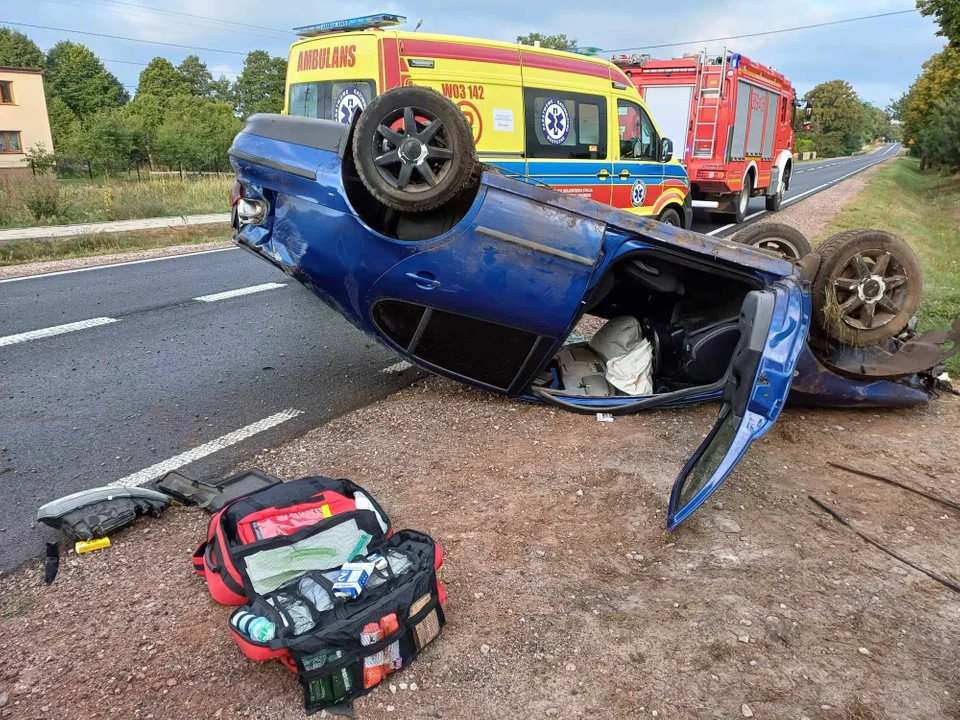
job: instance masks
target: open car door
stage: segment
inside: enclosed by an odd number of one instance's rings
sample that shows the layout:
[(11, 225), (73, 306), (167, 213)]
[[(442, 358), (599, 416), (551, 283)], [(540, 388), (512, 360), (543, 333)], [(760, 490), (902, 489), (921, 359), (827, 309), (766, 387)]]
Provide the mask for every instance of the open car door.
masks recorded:
[(718, 419), (710, 433), (686, 464), (675, 482), (670, 497), (667, 526), (671, 531), (693, 513), (723, 482), (743, 456), (752, 442), (764, 434), (777, 419), (787, 397), (798, 357), (805, 343), (810, 321), (810, 294), (802, 289), (800, 278), (786, 277), (765, 289), (748, 293), (741, 308), (739, 344), (732, 358)]

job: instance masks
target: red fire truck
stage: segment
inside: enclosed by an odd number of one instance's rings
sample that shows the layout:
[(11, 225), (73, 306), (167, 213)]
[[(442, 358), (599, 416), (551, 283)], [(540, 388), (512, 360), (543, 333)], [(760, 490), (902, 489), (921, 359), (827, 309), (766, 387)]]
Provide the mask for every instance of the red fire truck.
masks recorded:
[(793, 168), (794, 130), (796, 94), (790, 82), (780, 73), (725, 49), (720, 56), (701, 53), (670, 60), (657, 60), (645, 55), (614, 56), (613, 60), (637, 86), (665, 136), (675, 139), (677, 146), (684, 148), (682, 157), (690, 178), (695, 206), (734, 216), (739, 224), (745, 217), (750, 196), (765, 195), (767, 210), (778, 211), (790, 180)]

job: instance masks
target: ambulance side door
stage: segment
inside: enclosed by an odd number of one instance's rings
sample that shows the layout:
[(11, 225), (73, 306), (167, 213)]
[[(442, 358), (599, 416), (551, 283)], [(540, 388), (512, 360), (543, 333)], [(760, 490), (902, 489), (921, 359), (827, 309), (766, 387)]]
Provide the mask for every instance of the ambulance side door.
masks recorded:
[(662, 190), (664, 167), (660, 160), (660, 149), (661, 141), (649, 114), (636, 102), (623, 98), (614, 98), (617, 123), (617, 146), (614, 150), (612, 206), (642, 215), (651, 215)]
[(586, 197), (605, 204), (611, 204), (611, 154), (613, 149), (608, 147), (609, 127), (608, 97), (598, 94), (526, 86), (524, 90), (525, 150), (528, 177), (535, 182), (544, 184), (561, 193)]

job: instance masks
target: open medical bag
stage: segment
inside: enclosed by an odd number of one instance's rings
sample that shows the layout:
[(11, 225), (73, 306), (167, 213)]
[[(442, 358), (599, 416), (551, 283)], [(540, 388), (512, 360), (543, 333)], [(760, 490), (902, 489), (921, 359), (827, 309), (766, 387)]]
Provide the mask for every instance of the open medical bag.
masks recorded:
[[(423, 647), (436, 637), (445, 623), (442, 605), (446, 596), (436, 574), (442, 562), (442, 550), (428, 535), (412, 530), (391, 531), (386, 514), (371, 496), (349, 480), (314, 477), (270, 487), (239, 500), (212, 517), (208, 539), (194, 554), (195, 569), (207, 579), (211, 593), (219, 602), (243, 606), (231, 613), (230, 630), (240, 649), (254, 661), (278, 659), (297, 674), (303, 688), (305, 710), (310, 714), (366, 694), (384, 679), (413, 660)], [(337, 596), (332, 589), (341, 565), (346, 562), (377, 561), (360, 594), (353, 598)], [(258, 639), (243, 619), (252, 616), (274, 626), (270, 639)]]

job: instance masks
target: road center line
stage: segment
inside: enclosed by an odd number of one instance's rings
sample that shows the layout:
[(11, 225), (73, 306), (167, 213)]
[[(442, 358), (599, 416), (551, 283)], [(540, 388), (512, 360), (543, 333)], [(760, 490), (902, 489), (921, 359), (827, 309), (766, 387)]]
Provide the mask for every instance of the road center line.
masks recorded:
[(285, 287), (286, 283), (264, 283), (264, 284), (237, 289), (203, 296), (195, 297), (194, 300), (202, 302), (215, 302), (221, 300), (242, 296)]
[(12, 335), (0, 337), (0, 347), (17, 344), (32, 340), (54, 336), (85, 329), (118, 322), (116, 318), (101, 317), (91, 319)]
[(128, 487), (139, 486), (161, 477), (165, 474), (208, 456), (301, 415), (303, 411), (291, 408), (275, 414), (215, 439), (197, 447), (108, 484), (112, 487)]

